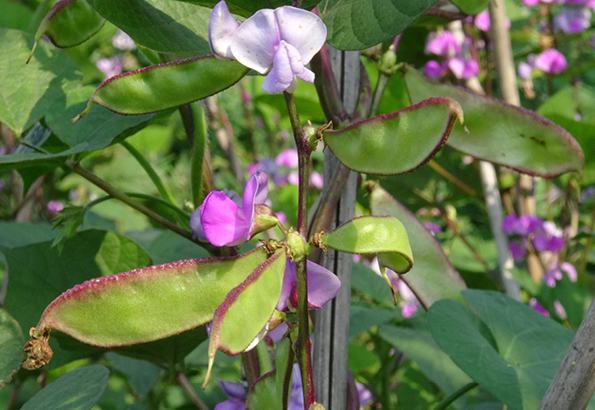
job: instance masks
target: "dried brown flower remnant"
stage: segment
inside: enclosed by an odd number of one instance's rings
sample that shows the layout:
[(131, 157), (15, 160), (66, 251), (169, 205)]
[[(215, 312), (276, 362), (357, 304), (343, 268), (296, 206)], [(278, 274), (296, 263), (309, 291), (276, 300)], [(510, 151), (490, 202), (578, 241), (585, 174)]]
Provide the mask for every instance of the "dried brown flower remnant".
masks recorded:
[(24, 345), (24, 351), (28, 356), (22, 364), (23, 369), (34, 370), (47, 365), (53, 356), (53, 352), (49, 344), (49, 336), (50, 330), (49, 328), (45, 328), (40, 331), (39, 329), (32, 327), (29, 332), (30, 340)]

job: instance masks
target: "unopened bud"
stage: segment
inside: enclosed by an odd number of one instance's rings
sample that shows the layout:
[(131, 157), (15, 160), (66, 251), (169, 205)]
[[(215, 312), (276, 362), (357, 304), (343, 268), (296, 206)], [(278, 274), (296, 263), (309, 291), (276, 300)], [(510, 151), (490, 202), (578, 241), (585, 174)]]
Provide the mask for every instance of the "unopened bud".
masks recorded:
[(254, 222), (251, 228), (251, 237), (259, 233), (267, 230), (276, 226), (279, 222), (278, 218), (276, 217), (271, 209), (265, 205), (255, 205), (255, 211)]
[(302, 237), (299, 233), (292, 230), (287, 234), (286, 241), (287, 247), (289, 252), (289, 256), (294, 262), (298, 262), (304, 258), (309, 254), (310, 248), (308, 243), (303, 236)]

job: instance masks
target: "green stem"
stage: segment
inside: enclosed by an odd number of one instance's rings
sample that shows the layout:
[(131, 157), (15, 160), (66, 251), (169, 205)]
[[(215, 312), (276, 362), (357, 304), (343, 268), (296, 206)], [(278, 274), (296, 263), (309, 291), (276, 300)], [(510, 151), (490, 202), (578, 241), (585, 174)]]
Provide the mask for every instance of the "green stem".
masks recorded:
[(289, 345), (289, 351), (287, 363), (286, 367), (284, 371), (283, 386), (282, 409), (287, 410), (288, 409), (290, 385), (293, 367), (295, 353), (293, 349), (291, 342)]
[[(157, 202), (162, 205), (170, 209), (175, 212), (184, 220), (190, 220), (190, 215), (185, 212), (174, 205), (159, 198), (152, 197), (152, 196), (140, 193), (130, 192), (124, 192), (127, 196), (138, 199)], [(108, 195), (98, 198), (90, 202), (85, 206), (86, 210), (89, 210), (90, 208), (108, 200), (115, 199), (115, 198), (108, 194)]]
[[(305, 406), (309, 408), (315, 401), (315, 397), (311, 357), (311, 344), (309, 336), (309, 320), (307, 294), (307, 277), (306, 258), (296, 261), (298, 305), (297, 309), (298, 325), (297, 358), (300, 367)], [(299, 176), (298, 189), (298, 203), (297, 230), (305, 239), (308, 233), (307, 218), (307, 199), (309, 184), (309, 170), (311, 150), (300, 123), (296, 105), (292, 94), (286, 92), (284, 94), (294, 137), (298, 153), (298, 172)]]
[(175, 204), (175, 201), (171, 194), (167, 189), (163, 183), (160, 177), (147, 160), (136, 148), (126, 141), (122, 141), (120, 144), (131, 154), (147, 174), (157, 189), (163, 199), (172, 204)]
[(475, 382), (472, 382), (462, 387), (458, 390), (454, 392), (439, 403), (433, 410), (442, 410), (447, 409), (449, 405), (468, 392), (479, 385)]
[(76, 162), (70, 160), (66, 162), (66, 166), (74, 172), (98, 187), (114, 198), (119, 200), (145, 215), (159, 224), (185, 238), (196, 243), (214, 254), (219, 254), (218, 249), (206, 243), (199, 241), (193, 237), (192, 232), (173, 223), (113, 186), (96, 175), (83, 168)]
[(190, 382), (185, 374), (181, 372), (176, 374), (176, 379), (178, 383), (182, 389), (186, 394), (196, 408), (200, 410), (208, 410), (208, 407), (197, 394), (196, 391)]

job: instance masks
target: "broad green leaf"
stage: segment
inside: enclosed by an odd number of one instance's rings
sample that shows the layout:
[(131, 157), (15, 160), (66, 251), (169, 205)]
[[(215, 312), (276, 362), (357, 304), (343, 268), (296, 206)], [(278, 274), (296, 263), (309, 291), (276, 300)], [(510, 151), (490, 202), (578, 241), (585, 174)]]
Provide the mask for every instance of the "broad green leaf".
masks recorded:
[(0, 9), (3, 13), (0, 13), (0, 27), (15, 29), (26, 31), (29, 25), (29, 23), (34, 13), (24, 4), (10, 0), (0, 0)]
[(68, 373), (54, 381), (46, 386), (25, 403), (21, 410), (46, 410), (50, 409), (55, 410), (90, 410), (98, 401), (107, 387), (109, 373), (108, 369), (100, 365), (92, 365), (79, 368)]
[[(232, 13), (241, 15), (246, 17), (263, 8), (275, 8), (286, 5), (292, 5), (292, 0), (226, 0), (227, 5)], [(178, 0), (211, 8), (221, 0)], [(300, 7), (308, 9), (314, 7), (319, 0), (303, 0)]]
[[(372, 307), (367, 307), (352, 303), (350, 306), (350, 317), (349, 334), (350, 338), (354, 338), (363, 332), (371, 328), (388, 322), (398, 317), (397, 310), (395, 310), (394, 306), (390, 308)], [(382, 280), (383, 289), (386, 290), (386, 283)], [(393, 301), (392, 295), (389, 300)]]
[(396, 35), (400, 33), (418, 17), (436, 2), (436, 0), (323, 0), (318, 5), (319, 13), (328, 28), (328, 42), (337, 48), (345, 50), (361, 50), (391, 39)]
[(204, 54), (209, 53), (208, 36), (208, 20), (211, 12), (210, 8), (185, 2), (168, 0), (89, 0), (90, 4), (105, 18), (131, 36), (138, 44), (159, 52), (182, 54)]
[(438, 385), (445, 393), (449, 394), (472, 381), (438, 346), (434, 341), (429, 331), (425, 326), (418, 328), (411, 328), (399, 327), (391, 325), (384, 325), (380, 327), (379, 336), (395, 347), (407, 357), (416, 363), (422, 371), (430, 380)]
[(324, 140), (341, 162), (355, 171), (373, 174), (398, 174), (410, 171), (420, 166), (431, 158), (445, 142), (458, 118), (462, 120), (462, 113), (459, 105), (453, 100), (446, 98), (431, 98), (398, 111), (358, 122), (338, 131), (328, 131), (324, 133)]
[(101, 105), (115, 112), (122, 114), (142, 114), (155, 112), (177, 107), (212, 95), (228, 88), (237, 82), (247, 73), (248, 69), (235, 61), (218, 59), (212, 56), (197, 57), (146, 67), (107, 79), (99, 86), (93, 95), (87, 109), (91, 108), (93, 103)]
[(521, 172), (544, 177), (554, 177), (569, 171), (579, 171), (583, 168), (584, 158), (580, 147), (570, 134), (560, 127), (531, 111), (522, 108), (509, 105), (495, 99), (475, 94), (455, 86), (435, 83), (428, 80), (420, 73), (408, 67), (405, 74), (406, 82), (411, 99), (415, 103), (430, 97), (442, 96), (451, 98), (459, 102), (465, 114), (465, 126), (455, 125), (447, 142), (453, 148), (477, 158), (507, 166)]
[[(260, 378), (255, 385), (253, 391), (249, 392), (247, 403), (249, 408), (258, 409), (279, 410), (283, 410), (282, 397), (278, 393), (277, 385), (276, 381), (275, 374), (268, 374)], [(284, 369), (278, 369), (277, 372), (282, 372)]]
[(459, 9), (465, 13), (470, 15), (474, 15), (478, 13), (487, 8), (489, 0), (451, 0)]
[(149, 257), (140, 247), (130, 240), (114, 233), (94, 230), (88, 230), (80, 233), (65, 242), (61, 252), (52, 245), (52, 241), (36, 243), (4, 251), (11, 276), (7, 292), (5, 307), (17, 320), (24, 331), (28, 331), (30, 327), (35, 326), (46, 305), (63, 292), (76, 284), (95, 277), (147, 265), (150, 261)]
[(88, 3), (86, 0), (61, 0), (56, 3), (42, 21), (36, 33), (36, 42), (45, 34), (51, 40), (54, 45), (63, 48), (72, 47), (82, 43), (99, 31), (103, 25), (105, 21)]
[(13, 375), (20, 367), (21, 363), (24, 358), (23, 352), (24, 338), (20, 326), (4, 309), (0, 309), (0, 346), (3, 346), (0, 350), (0, 390), (6, 383), (10, 382)]
[(62, 98), (62, 92), (61, 82), (66, 79), (71, 80), (76, 78), (73, 65), (64, 54), (56, 51), (46, 44), (40, 44), (29, 64), (25, 64), (33, 43), (32, 35), (21, 31), (9, 29), (0, 29), (0, 77), (2, 81), (0, 85), (0, 121), (19, 135), (36, 122), (44, 115)]
[(435, 301), (445, 298), (459, 298), (461, 290), (467, 287), (459, 274), (450, 263), (439, 244), (410, 211), (397, 201), (387, 192), (379, 186), (375, 186), (371, 193), (370, 202), (372, 213), (379, 216), (389, 215), (399, 219), (403, 224), (408, 234), (415, 262), (409, 274), (401, 277), (413, 291), (426, 308), (432, 305)]
[(352, 289), (362, 293), (367, 297), (382, 306), (390, 307), (394, 309), (394, 298), (391, 292), (387, 287), (384, 279), (373, 271), (367, 266), (360, 262), (353, 264), (352, 283)]
[(379, 217), (369, 216), (362, 216), (345, 223), (334, 230), (321, 236), (321, 245), (340, 251), (359, 254), (378, 254), (380, 264), (389, 268), (398, 273), (404, 273), (410, 270), (413, 264), (413, 258), (406, 230), (403, 225), (398, 219), (388, 216)]
[(233, 355), (238, 354), (249, 348), (263, 330), (271, 317), (279, 300), (287, 258), (284, 250), (279, 250), (275, 254), (265, 261), (240, 283), (229, 292), (215, 312), (211, 327), (209, 346), (209, 367), (205, 381), (207, 381), (214, 361), (217, 350)]
[(52, 302), (45, 310), (38, 325), (39, 329), (56, 329), (81, 341), (95, 346), (108, 347), (128, 345), (156, 340), (195, 328), (211, 320), (218, 306), (222, 303), (229, 291), (240, 283), (266, 258), (266, 254), (261, 248), (241, 256), (225, 259), (189, 259), (168, 264), (147, 267), (84, 282), (66, 291)]
[(22, 222), (0, 222), (0, 252), (7, 248), (16, 248), (40, 242), (44, 242), (53, 239), (57, 232), (53, 231), (51, 225), (42, 223), (37, 224)]
[(489, 291), (465, 290), (462, 295), (471, 310), (452, 300), (443, 300), (436, 303), (431, 307), (428, 316), (429, 325), (433, 338), (445, 353), (464, 371), (483, 387), (506, 404), (512, 409), (530, 409), (537, 408), (572, 339), (572, 332), (548, 318), (544, 317), (529, 307), (515, 301), (500, 293)]
[(128, 383), (137, 396), (144, 397), (149, 393), (160, 376), (161, 370), (159, 367), (146, 361), (127, 357), (111, 352), (104, 355), (114, 369), (126, 376), (126, 379)]

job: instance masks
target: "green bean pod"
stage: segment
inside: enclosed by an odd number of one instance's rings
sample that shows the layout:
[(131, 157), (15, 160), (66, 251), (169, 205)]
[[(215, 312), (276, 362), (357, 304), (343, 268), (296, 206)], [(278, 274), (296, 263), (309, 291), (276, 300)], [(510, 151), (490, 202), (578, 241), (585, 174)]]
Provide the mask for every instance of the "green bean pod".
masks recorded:
[(397, 219), (391, 216), (362, 216), (347, 222), (330, 232), (321, 234), (317, 239), (318, 245), (324, 248), (328, 247), (340, 251), (359, 254), (377, 254), (380, 264), (400, 274), (405, 273), (410, 270), (413, 264), (413, 257), (407, 233), (402, 223)]
[(84, 282), (66, 291), (49, 304), (36, 327), (31, 329), (30, 335), (32, 339), (28, 344), (28, 368), (34, 368), (33, 363), (46, 364), (42, 353), (47, 346), (48, 332), (55, 330), (65, 333), (84, 343), (100, 347), (118, 347), (154, 341), (192, 329), (212, 320), (215, 310), (225, 299), (230, 291), (242, 282), (267, 259), (267, 253), (262, 247), (237, 257), (220, 258), (192, 259), (138, 269), (123, 273), (101, 277)]
[(247, 73), (248, 69), (235, 61), (217, 59), (212, 56), (199, 56), (146, 67), (109, 78), (102, 83), (96, 90), (87, 107), (75, 120), (88, 112), (94, 103), (101, 105), (119, 114), (131, 115), (152, 113), (180, 106), (215, 94), (228, 88), (237, 82)]
[(99, 31), (105, 22), (105, 19), (98, 14), (85, 0), (59, 0), (51, 9), (41, 22), (35, 36), (35, 41), (31, 55), (33, 54), (40, 38), (45, 34), (55, 46), (62, 48), (72, 47), (82, 43)]

